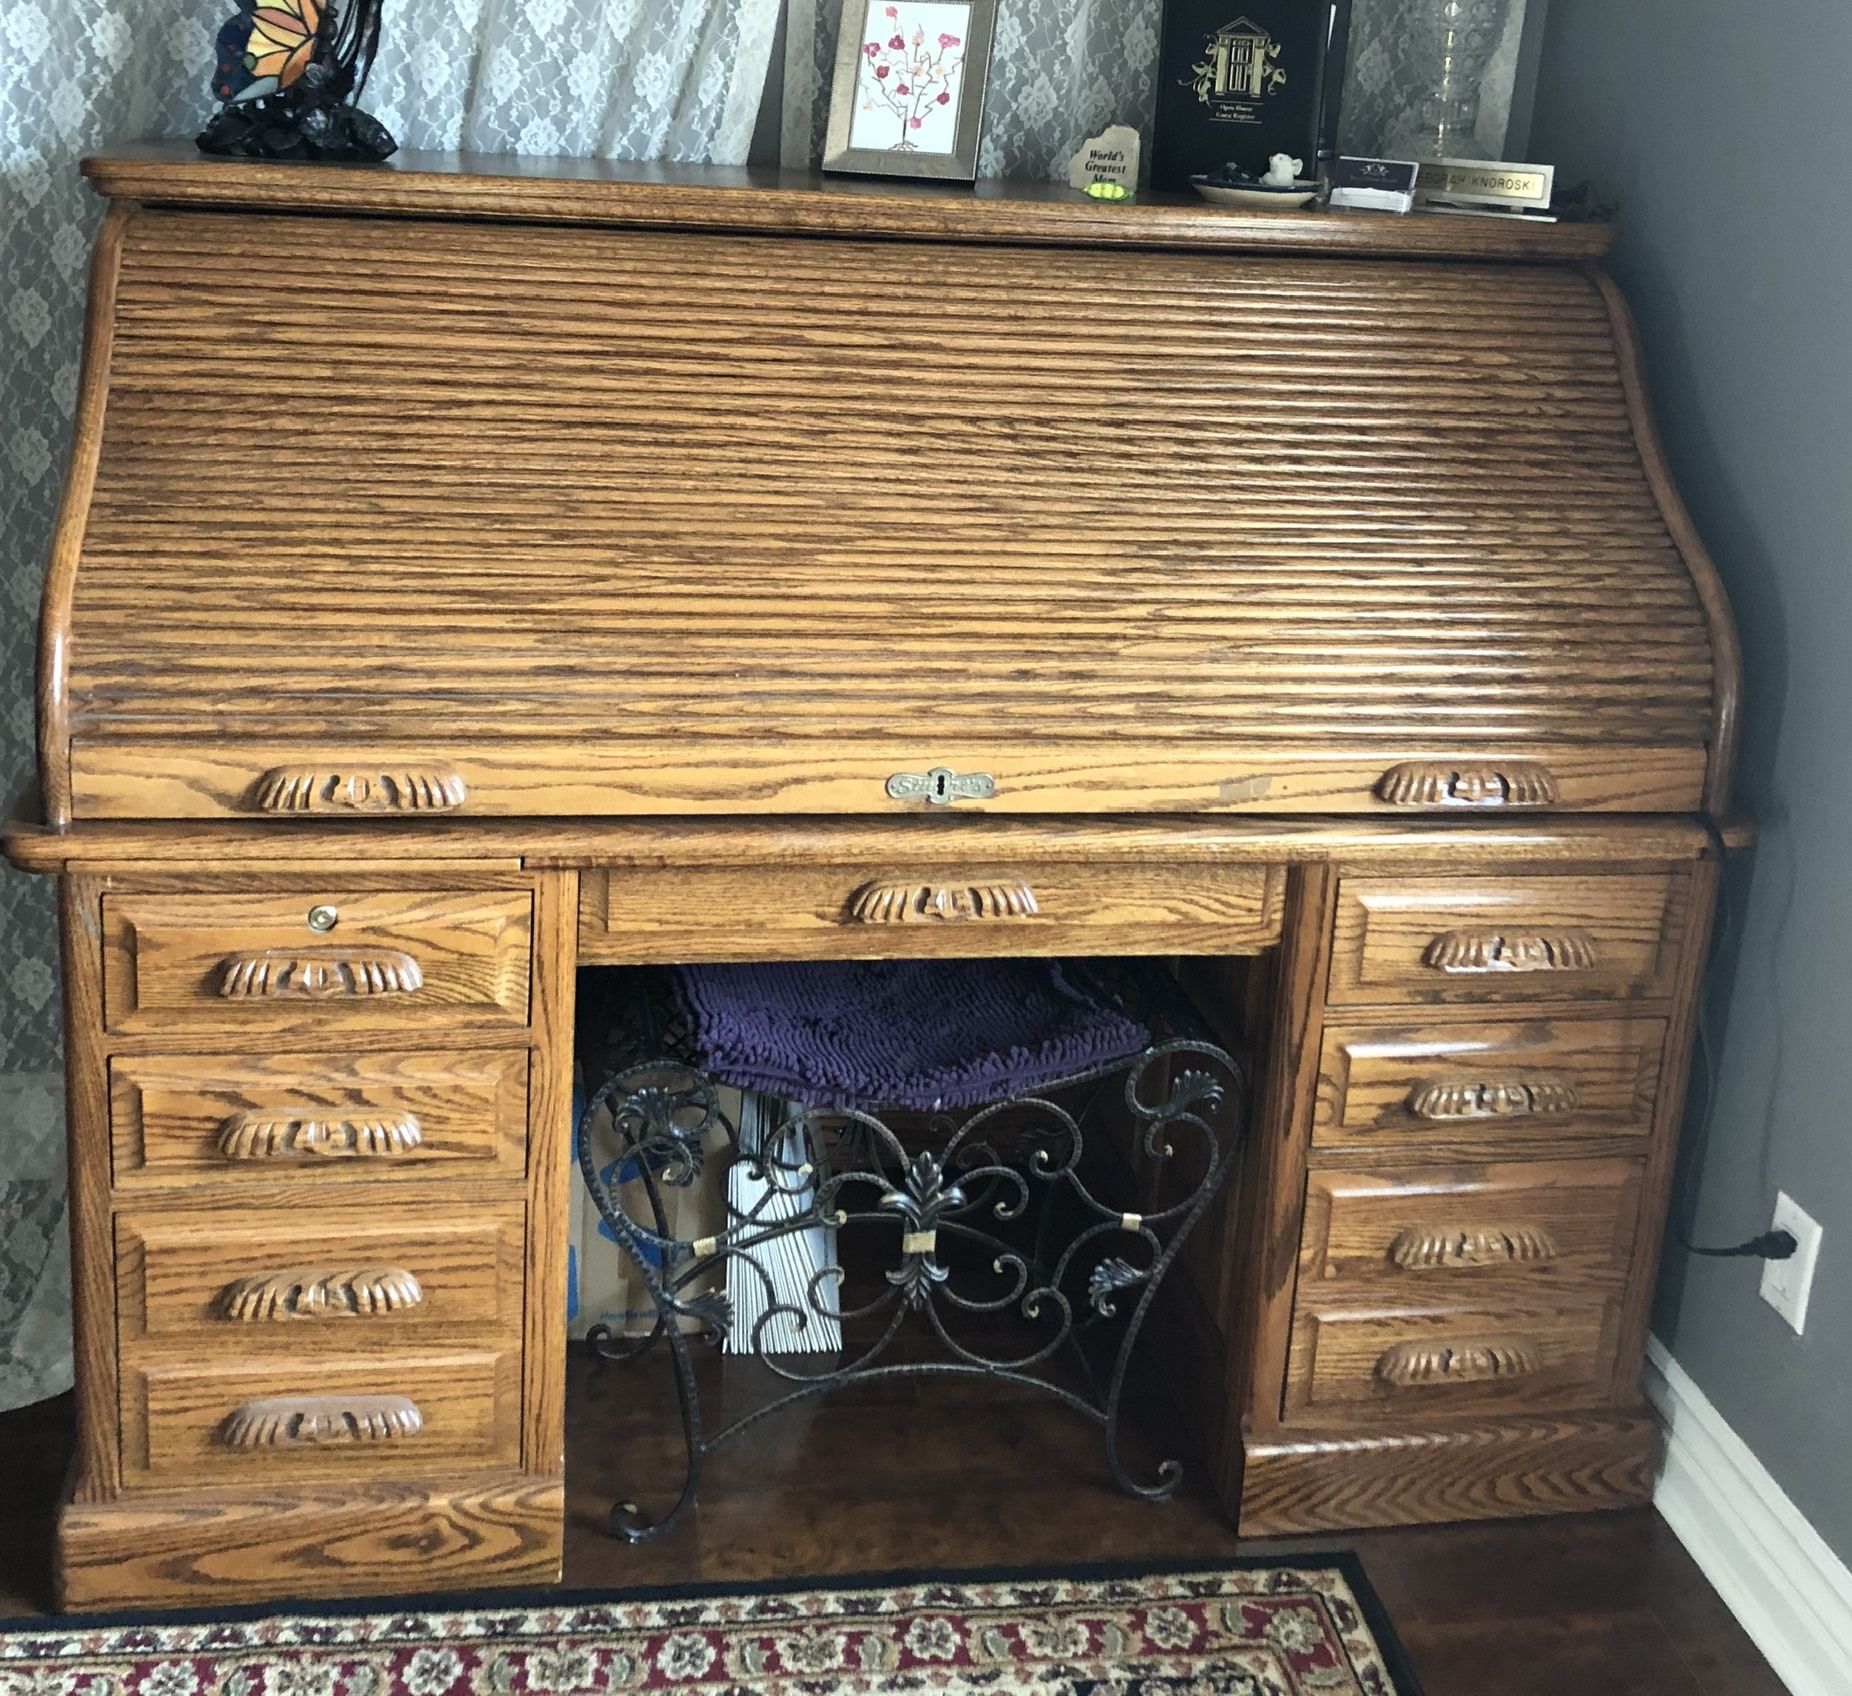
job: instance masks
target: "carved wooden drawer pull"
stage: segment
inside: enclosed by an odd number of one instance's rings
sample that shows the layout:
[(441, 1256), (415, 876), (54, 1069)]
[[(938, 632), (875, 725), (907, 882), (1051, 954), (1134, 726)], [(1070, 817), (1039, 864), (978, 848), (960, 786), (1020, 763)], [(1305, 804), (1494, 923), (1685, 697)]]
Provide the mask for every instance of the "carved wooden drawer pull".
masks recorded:
[(1539, 1348), (1532, 1339), (1515, 1334), (1454, 1343), (1401, 1342), (1385, 1350), (1376, 1362), (1376, 1374), (1383, 1382), (1399, 1387), (1444, 1383), (1469, 1383), (1520, 1377), (1540, 1372), (1543, 1364)]
[(220, 1438), (227, 1447), (244, 1450), (383, 1442), (415, 1435), (422, 1429), (423, 1417), (416, 1403), (400, 1395), (358, 1395), (269, 1398), (251, 1401), (231, 1412), (220, 1428)]
[(1032, 888), (1018, 879), (980, 883), (870, 883), (852, 893), (847, 912), (853, 921), (869, 924), (944, 922), (1035, 917), (1040, 911)]
[(337, 999), (407, 994), (420, 990), (424, 981), (418, 962), (402, 950), (276, 950), (226, 956), (219, 968), (219, 994), (226, 999)]
[(1548, 806), (1558, 799), (1558, 785), (1548, 768), (1534, 761), (1513, 760), (1493, 762), (1407, 762), (1394, 766), (1380, 778), (1375, 788), (1379, 798), (1392, 805), (1475, 808)]
[(1595, 939), (1587, 930), (1574, 927), (1560, 927), (1531, 931), (1504, 931), (1494, 928), (1463, 928), (1436, 935), (1423, 952), (1423, 965), (1447, 973), (1474, 974), (1594, 970), (1599, 960)]
[(420, 1146), (423, 1132), (415, 1114), (403, 1113), (347, 1119), (321, 1117), (315, 1109), (271, 1113), (251, 1111), (231, 1115), (221, 1125), (217, 1141), (219, 1152), (228, 1159), (352, 1158), (396, 1155)]
[(218, 1309), (225, 1320), (249, 1323), (303, 1319), (384, 1316), (414, 1308), (424, 1301), (424, 1292), (415, 1274), (403, 1267), (387, 1266), (349, 1269), (317, 1267), (297, 1268), (243, 1278), (226, 1287)]
[(1573, 1111), (1578, 1099), (1574, 1084), (1562, 1079), (1512, 1079), (1504, 1080), (1427, 1081), (1416, 1086), (1408, 1098), (1408, 1109), (1414, 1117), (1436, 1122), (1554, 1114)]
[(1556, 1259), (1560, 1251), (1552, 1233), (1540, 1226), (1521, 1225), (1468, 1228), (1413, 1226), (1398, 1233), (1389, 1250), (1392, 1263), (1403, 1270), (1420, 1271), (1483, 1266), (1538, 1264)]
[(269, 813), (315, 813), (448, 812), (461, 807), (468, 796), (465, 782), (454, 769), (442, 766), (385, 770), (300, 767), (274, 767), (259, 780), (255, 795), (257, 809)]

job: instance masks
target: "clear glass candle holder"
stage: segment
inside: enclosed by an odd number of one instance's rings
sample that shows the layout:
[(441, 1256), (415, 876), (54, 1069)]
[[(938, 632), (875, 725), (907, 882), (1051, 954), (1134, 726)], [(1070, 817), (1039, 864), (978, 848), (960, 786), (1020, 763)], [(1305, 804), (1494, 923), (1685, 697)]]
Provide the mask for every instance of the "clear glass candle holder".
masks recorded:
[(1506, 19), (1507, 0), (1421, 0), (1404, 15), (1410, 35), (1404, 60), (1412, 76), (1420, 78), (1420, 92), (1404, 107), (1389, 149), (1395, 157), (1418, 159), (1477, 156), (1475, 133), (1483, 84)]

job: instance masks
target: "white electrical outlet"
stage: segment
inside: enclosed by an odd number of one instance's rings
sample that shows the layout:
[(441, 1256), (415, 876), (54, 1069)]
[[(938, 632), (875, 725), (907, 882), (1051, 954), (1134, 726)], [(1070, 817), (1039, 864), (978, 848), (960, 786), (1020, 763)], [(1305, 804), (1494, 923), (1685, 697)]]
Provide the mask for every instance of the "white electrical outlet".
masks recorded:
[(1798, 1336), (1803, 1333), (1814, 1274), (1822, 1239), (1822, 1227), (1784, 1193), (1778, 1193), (1771, 1229), (1789, 1232), (1797, 1242), (1796, 1254), (1784, 1261), (1765, 1261), (1760, 1286), (1761, 1297), (1782, 1316)]

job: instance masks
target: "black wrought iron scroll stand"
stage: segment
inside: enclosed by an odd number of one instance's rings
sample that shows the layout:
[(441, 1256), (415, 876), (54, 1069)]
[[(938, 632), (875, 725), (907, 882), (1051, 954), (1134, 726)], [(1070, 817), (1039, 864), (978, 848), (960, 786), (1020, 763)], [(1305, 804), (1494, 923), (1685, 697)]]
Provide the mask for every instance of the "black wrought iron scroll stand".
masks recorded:
[[(1101, 1425), (1110, 1474), (1131, 1495), (1165, 1499), (1183, 1476), (1178, 1460), (1163, 1458), (1151, 1479), (1134, 1478), (1120, 1454), (1119, 1420), (1134, 1350), (1163, 1278), (1225, 1182), (1246, 1123), (1247, 1081), (1239, 1062), (1206, 1035), (1171, 989), (1149, 1046), (1133, 1057), (1071, 1074), (1039, 1090), (935, 1122), (937, 1150), (908, 1153), (899, 1136), (872, 1109), (798, 1109), (751, 1154), (720, 1107), (717, 1084), (682, 1051), (672, 1022), (644, 1019), (656, 1041), (617, 1069), (588, 1100), (575, 1128), (576, 1159), (595, 1204), (655, 1305), (653, 1330), (636, 1338), (595, 1327), (587, 1343), (605, 1361), (631, 1360), (665, 1341), (672, 1358), (687, 1455), (686, 1479), (672, 1508), (654, 1522), (625, 1500), (610, 1509), (611, 1533), (637, 1542), (665, 1532), (696, 1497), (704, 1458), (733, 1437), (800, 1401), (853, 1383), (931, 1375), (982, 1379), (1041, 1392)], [(1144, 1162), (1181, 1173), (1186, 1138), (1196, 1141), (1195, 1184), (1143, 1214), (1099, 1200), (1081, 1176), (1084, 1117), (1052, 1099), (1074, 1087), (1117, 1080)], [(692, 1341), (724, 1339), (732, 1316), (724, 1291), (698, 1288), (735, 1261), (763, 1283), (766, 1304), (753, 1329), (751, 1355), (791, 1387), (708, 1434), (703, 1424)], [(802, 1306), (782, 1301), (757, 1251), (792, 1233), (884, 1225), (900, 1228), (898, 1260), (875, 1299), (847, 1311), (832, 1304), (844, 1278), (839, 1257), (812, 1277)], [(715, 1132), (767, 1187), (749, 1211), (728, 1204), (724, 1231), (689, 1242), (671, 1234), (664, 1191), (693, 1184), (706, 1160), (702, 1145)], [(841, 1363), (807, 1372), (801, 1355), (773, 1355), (762, 1346), (767, 1327), (782, 1317), (801, 1330), (818, 1320), (871, 1321), (886, 1316), (873, 1342), (843, 1343)], [(985, 1354), (950, 1334), (947, 1313), (996, 1317), (1011, 1312), (1047, 1331), (1017, 1355)], [(631, 1219), (602, 1177), (593, 1133), (607, 1104), (613, 1117), (604, 1155), (612, 1170), (638, 1172), (649, 1219)], [(998, 1288), (962, 1294), (940, 1244), (986, 1249)], [(919, 1319), (950, 1359), (884, 1362), (909, 1316)], [(1061, 1354), (1077, 1365), (1086, 1394), (1038, 1373)], [(1077, 1223), (1059, 1248), (1051, 1238), (1060, 1212)]]

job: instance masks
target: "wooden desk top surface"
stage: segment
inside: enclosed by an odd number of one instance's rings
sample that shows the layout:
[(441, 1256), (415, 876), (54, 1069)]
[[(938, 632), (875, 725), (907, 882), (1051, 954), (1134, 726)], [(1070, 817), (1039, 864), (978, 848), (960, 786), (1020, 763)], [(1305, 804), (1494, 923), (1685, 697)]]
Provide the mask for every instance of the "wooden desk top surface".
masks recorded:
[(1395, 258), (1592, 262), (1611, 247), (1613, 226), (1598, 224), (1515, 224), (1480, 218), (1335, 212), (1241, 213), (1175, 195), (1142, 195), (1133, 202), (1109, 206), (1048, 183), (988, 181), (968, 186), (737, 167), (408, 151), (380, 165), (332, 166), (207, 158), (185, 141), (126, 147), (85, 161), (84, 170), (103, 195), (169, 204), (621, 225), (1015, 243), (1133, 246)]

